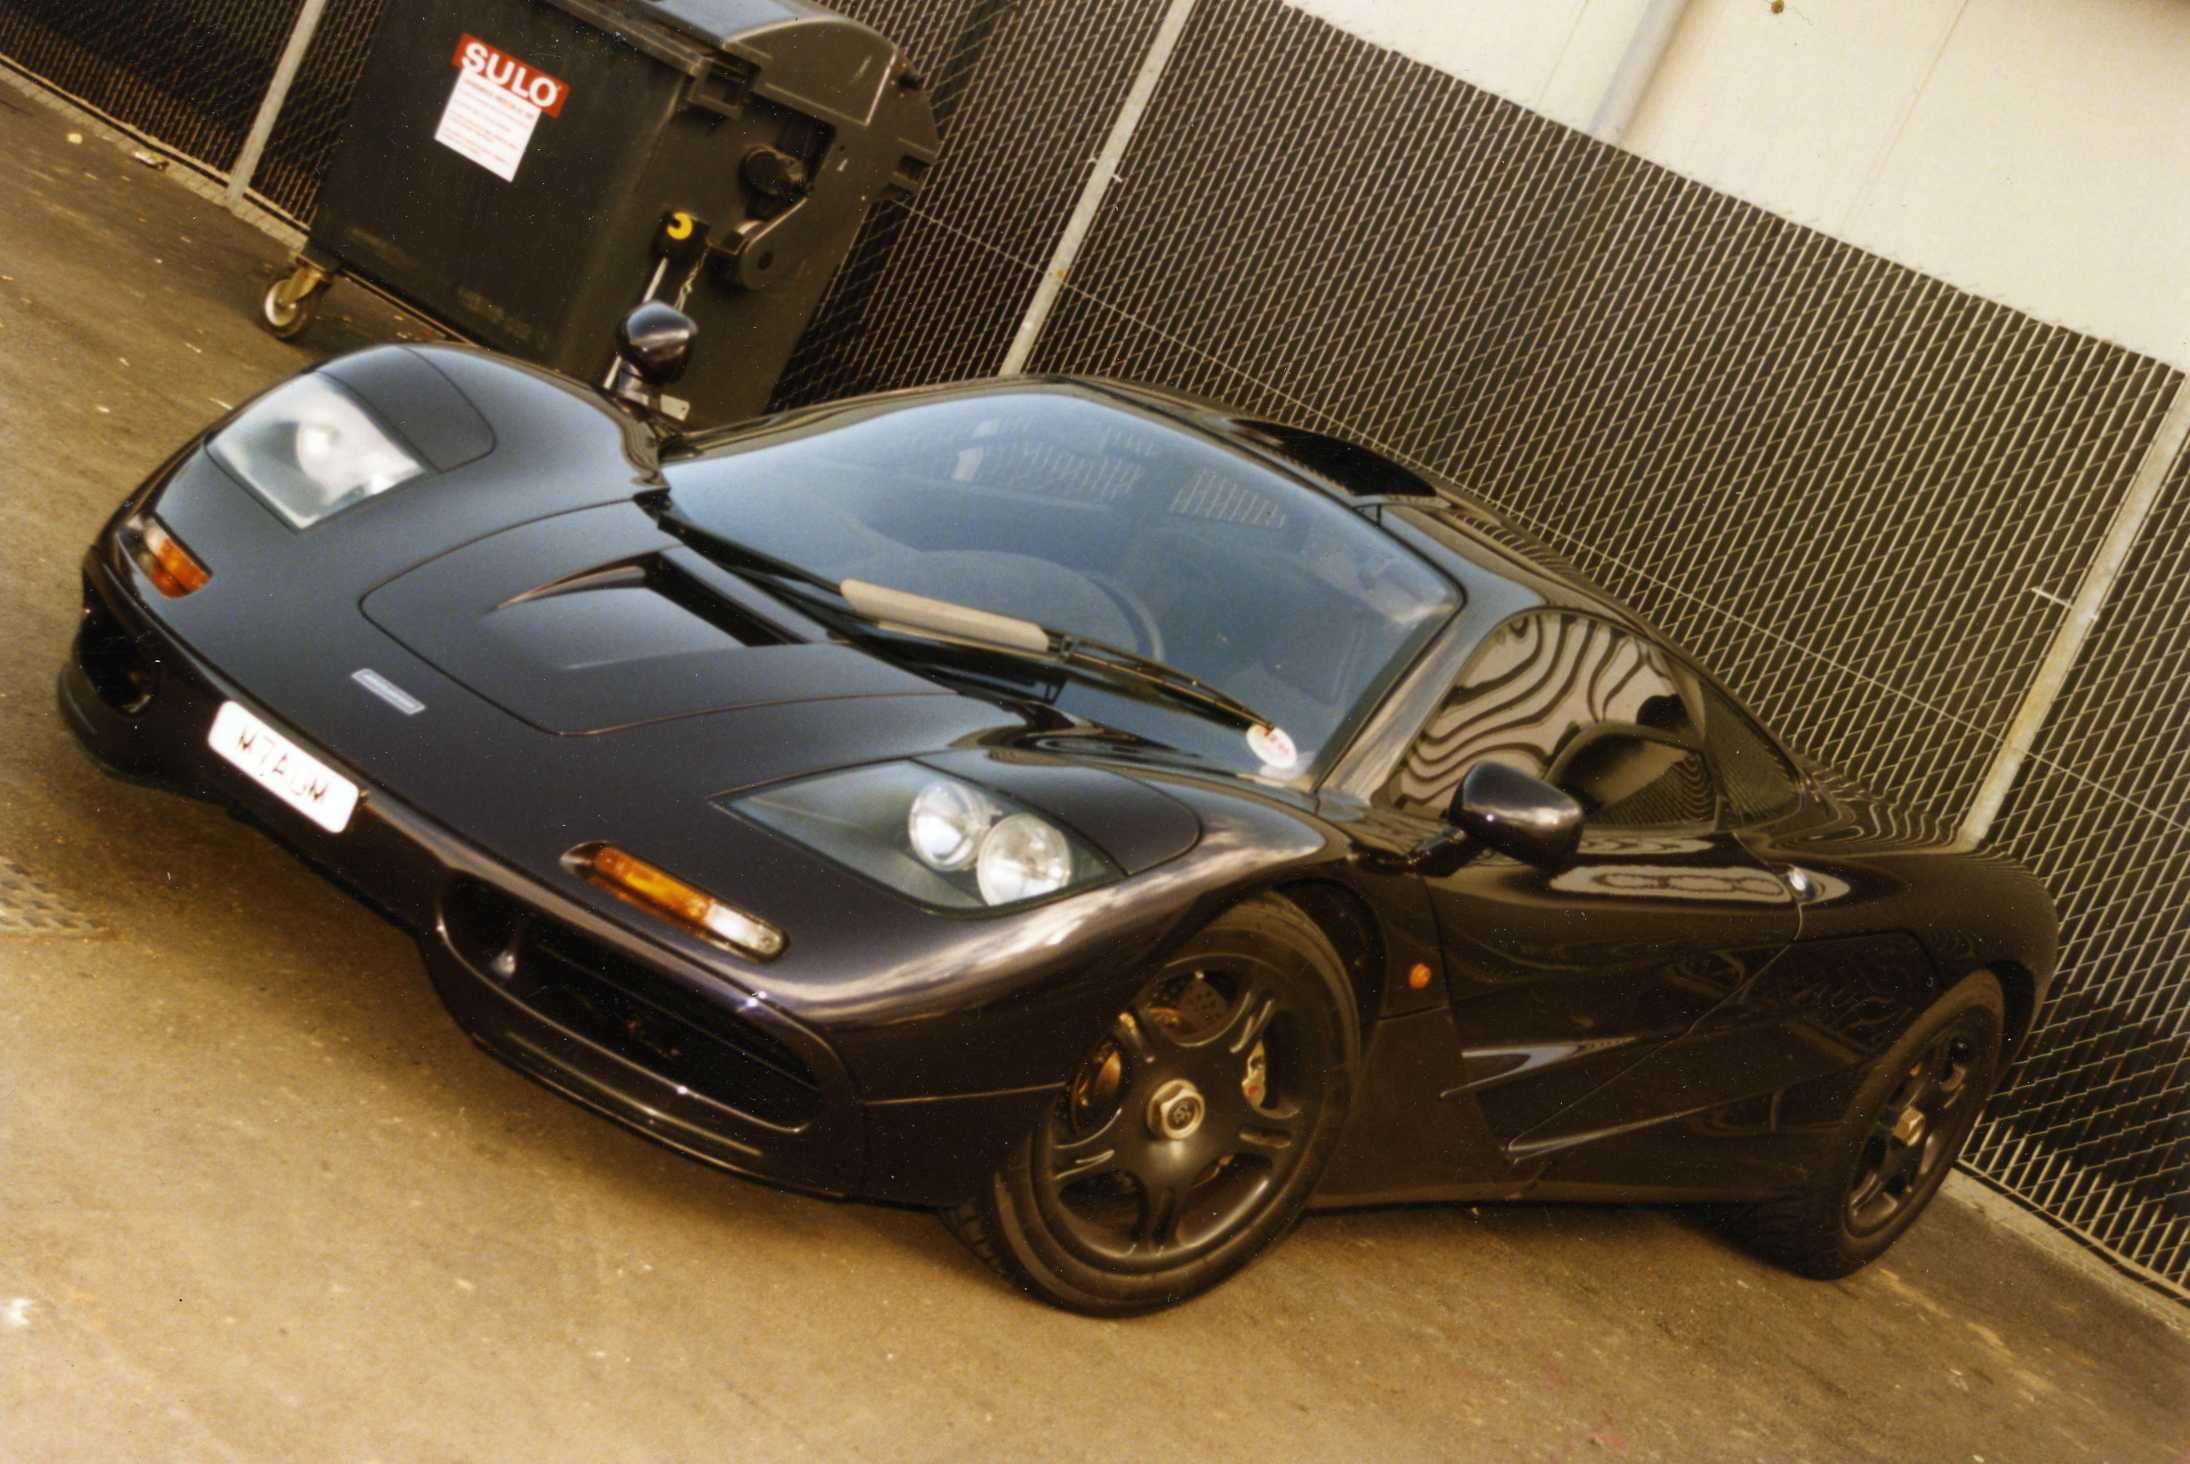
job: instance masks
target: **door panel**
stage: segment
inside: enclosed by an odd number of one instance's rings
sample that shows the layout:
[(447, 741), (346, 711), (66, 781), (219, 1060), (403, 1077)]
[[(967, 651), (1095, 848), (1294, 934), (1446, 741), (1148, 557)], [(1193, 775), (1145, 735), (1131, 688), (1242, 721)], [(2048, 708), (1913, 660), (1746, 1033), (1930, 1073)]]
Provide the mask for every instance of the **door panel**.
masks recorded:
[[(1509, 1145), (1686, 1033), (1793, 940), (1798, 920), (1784, 884), (1729, 834), (1708, 830), (1634, 832), (1602, 829), (1586, 834), (1576, 866), (1553, 876), (1497, 855), (1482, 854), (1450, 874), (1427, 881), (1448, 959), (1448, 981), (1462, 1048), (1464, 1086), (1475, 1093), (1494, 1135)], [(1677, 1112), (1680, 1095), (1656, 1093), (1649, 1100)]]
[(1537, 606), (1513, 615), (1488, 632), (1400, 759), (1378, 801), (1443, 829), (1448, 801), (1471, 766), (1492, 758), (1559, 785), (1581, 801), (1589, 817), (1578, 862), (1553, 875), (1485, 850), (1424, 876), (1447, 954), (1447, 979), (1462, 1048), (1463, 1080), (1500, 1142), (1510, 1145), (1687, 1032), (1795, 938), (1799, 921), (1787, 886), (1726, 828), (1726, 800), (1705, 751), (1702, 691), (1692, 671), (1634, 630), (1573, 607)]

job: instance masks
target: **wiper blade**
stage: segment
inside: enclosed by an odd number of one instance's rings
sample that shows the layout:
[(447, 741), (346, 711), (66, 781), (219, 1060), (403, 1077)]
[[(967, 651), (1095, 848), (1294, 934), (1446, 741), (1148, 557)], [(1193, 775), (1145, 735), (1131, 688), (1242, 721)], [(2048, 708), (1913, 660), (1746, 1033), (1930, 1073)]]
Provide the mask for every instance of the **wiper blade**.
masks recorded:
[(663, 493), (646, 505), (664, 530), (722, 567), (770, 579), (809, 602), (817, 591), (829, 598), (828, 610), (851, 615), (878, 628), (939, 641), (1002, 651), (1045, 662), (1062, 662), (1133, 680), (1167, 697), (1248, 729), (1277, 729), (1276, 723), (1239, 699), (1173, 666), (1124, 648), (1015, 617), (855, 579), (837, 581), (680, 517)]
[(853, 610), (883, 628), (992, 648), (1047, 661), (1059, 661), (1129, 678), (1173, 699), (1249, 729), (1277, 725), (1252, 707), (1224, 691), (1166, 663), (1102, 641), (1046, 627), (1034, 622), (849, 578), (836, 587)]
[(1259, 711), (1230, 694), (1168, 664), (1098, 640), (1065, 634), (1055, 654), (1074, 664), (1095, 667), (1133, 677), (1179, 701), (1198, 705), (1246, 728), (1276, 728), (1277, 724)]
[(818, 573), (715, 532), (680, 516), (665, 500), (649, 506), (661, 528), (708, 559), (730, 570), (754, 574), (825, 593), (834, 601), (844, 599), (838, 583)]

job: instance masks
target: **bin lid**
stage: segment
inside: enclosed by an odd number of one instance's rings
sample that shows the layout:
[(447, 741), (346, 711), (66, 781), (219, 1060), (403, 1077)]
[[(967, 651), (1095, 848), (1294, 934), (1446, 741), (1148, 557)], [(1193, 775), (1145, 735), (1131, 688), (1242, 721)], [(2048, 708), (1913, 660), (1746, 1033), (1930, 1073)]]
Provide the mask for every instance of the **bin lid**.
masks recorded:
[(746, 32), (814, 18), (841, 19), (833, 13), (803, 0), (644, 0), (632, 8), (656, 13), (668, 23), (724, 49)]
[(854, 126), (872, 126), (879, 95), (897, 51), (894, 42), (872, 28), (806, 0), (551, 0), (556, 6), (602, 23), (647, 50), (641, 25), (636, 33), (618, 21), (650, 20), (708, 48), (749, 61), (759, 70), (759, 90), (787, 103)]

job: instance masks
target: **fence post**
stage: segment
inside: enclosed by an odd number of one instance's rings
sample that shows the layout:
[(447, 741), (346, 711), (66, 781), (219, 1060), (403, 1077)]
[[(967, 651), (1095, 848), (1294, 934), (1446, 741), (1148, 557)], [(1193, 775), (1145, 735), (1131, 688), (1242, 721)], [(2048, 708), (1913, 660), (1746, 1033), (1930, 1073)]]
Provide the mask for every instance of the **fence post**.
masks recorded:
[(288, 41), (280, 57), (266, 93), (230, 175), (226, 192), (228, 207), (240, 212), (276, 121), (326, 9), (328, 0), (304, 0)]
[(2143, 530), (2174, 461), (2190, 438), (2190, 381), (2179, 382), (2124, 497), (2075, 594), (1969, 808), (1961, 827), (1958, 845), (1972, 849), (1985, 840), (2068, 679)]
[(1146, 111), (1194, 7), (1195, 0), (1171, 0), (1147, 53), (1098, 158), (1094, 160), (1084, 189), (1055, 248), (998, 374), (1009, 376), (1023, 373), (1125, 154)]

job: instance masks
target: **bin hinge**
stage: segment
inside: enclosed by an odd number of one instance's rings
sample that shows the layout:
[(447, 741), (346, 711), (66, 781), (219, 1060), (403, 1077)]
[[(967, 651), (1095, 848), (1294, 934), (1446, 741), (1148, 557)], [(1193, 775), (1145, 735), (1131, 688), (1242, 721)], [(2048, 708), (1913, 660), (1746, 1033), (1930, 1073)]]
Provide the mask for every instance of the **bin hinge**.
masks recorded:
[(811, 177), (805, 163), (780, 149), (761, 145), (750, 149), (741, 162), (741, 174), (755, 193), (782, 208), (767, 218), (753, 218), (731, 228), (715, 246), (731, 279), (744, 289), (766, 290), (806, 252), (823, 243), (834, 222), (810, 208)]
[(687, 88), (685, 103), (732, 119), (741, 115), (758, 70), (752, 63), (736, 57), (718, 57), (703, 72), (693, 77)]

